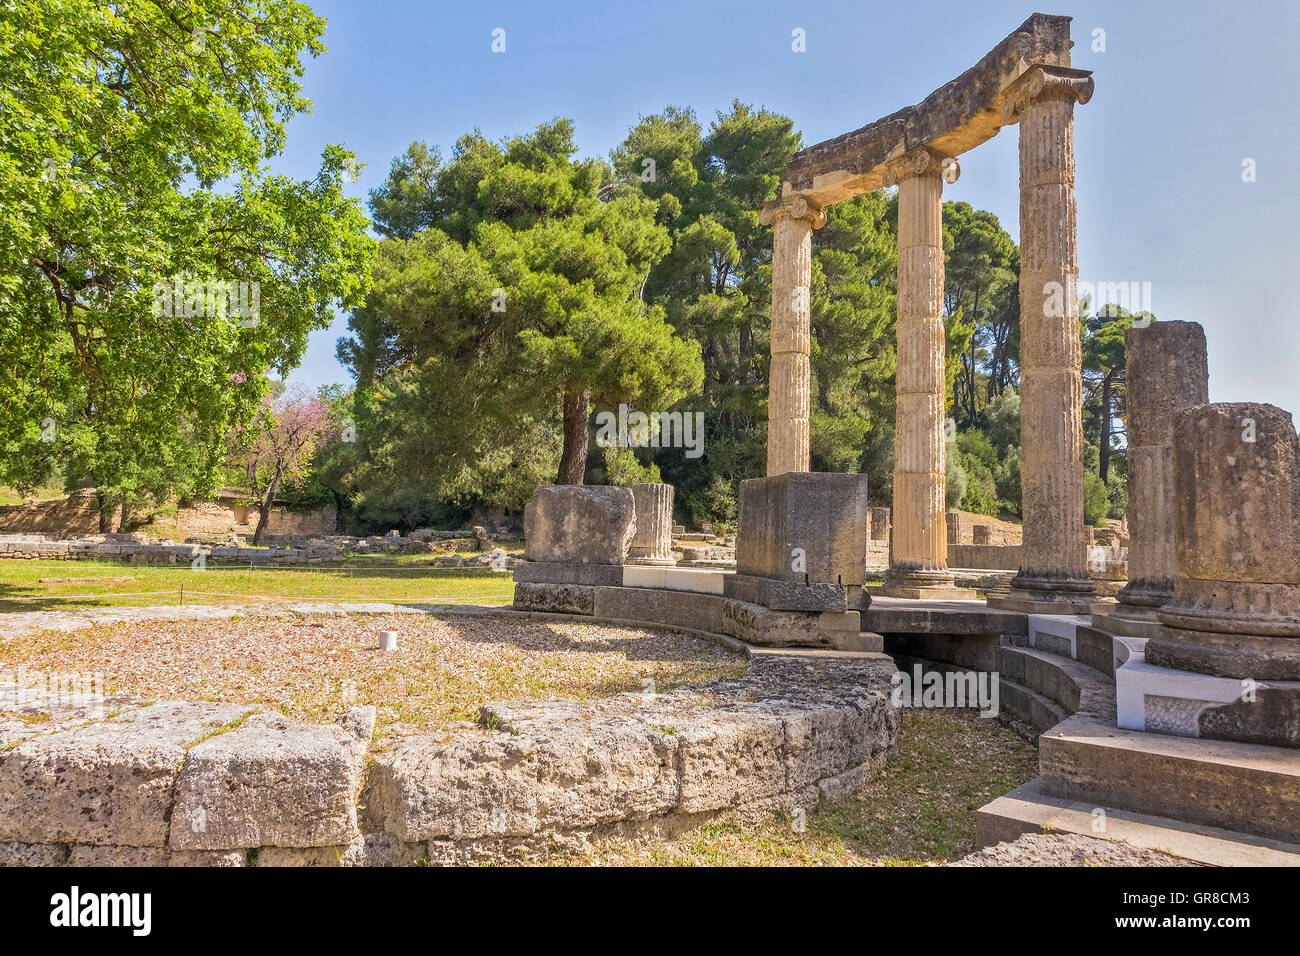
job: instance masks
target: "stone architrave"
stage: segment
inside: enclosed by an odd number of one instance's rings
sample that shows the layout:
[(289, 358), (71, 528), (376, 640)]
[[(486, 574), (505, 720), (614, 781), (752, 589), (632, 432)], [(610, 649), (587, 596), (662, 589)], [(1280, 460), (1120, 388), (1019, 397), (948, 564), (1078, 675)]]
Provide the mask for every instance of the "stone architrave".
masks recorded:
[(626, 563), (669, 566), (675, 564), (672, 549), (672, 515), (675, 488), (671, 485), (660, 483), (640, 483), (632, 485), (636, 522), (635, 532)]
[(891, 163), (884, 172), (885, 185), (898, 185), (898, 231), (896, 428), (890, 563), (882, 593), (890, 596), (914, 598), (975, 599), (974, 590), (956, 588), (947, 565), (947, 532), (945, 512), (945, 333), (943, 317), (944, 259), (942, 228), (942, 182), (955, 182), (960, 172), (957, 163), (923, 148), (910, 151)]
[(1129, 583), (1117, 594), (1117, 603), (1094, 605), (1092, 617), (1093, 625), (1112, 634), (1147, 638), (1160, 635), (1160, 625), (1156, 611), (1173, 597), (1176, 571), (1174, 503), (1175, 499), (1173, 436), (1175, 419), (1185, 408), (1208, 403), (1208, 372), (1206, 342), (1202, 327), (1194, 322), (1162, 321), (1126, 330), (1125, 340), (1128, 429), (1128, 521), (1131, 535), (1128, 550)]
[[(1300, 448), (1290, 414), (1272, 405), (1250, 403), (1204, 404), (1183, 411), (1176, 421), (1174, 439), (1175, 513), (1177, 572), (1173, 598), (1158, 610), (1163, 632), (1146, 643), (1145, 663), (1160, 667), (1256, 681), (1300, 681)], [(1290, 690), (1300, 701), (1300, 684)]]
[(1040, 613), (1089, 613), (1095, 589), (1087, 565), (1087, 540), (1083, 512), (1083, 455), (1081, 354), (1077, 294), (1078, 261), (1073, 122), (1074, 105), (1089, 101), (1094, 87), (1090, 72), (1059, 66), (1037, 65), (1025, 72), (1008, 90), (1003, 105), (1003, 119), (1010, 123), (1018, 118), (1020, 163), (1021, 455), (1023, 534), (1022, 564), (1008, 596), (989, 600), (992, 607)]
[(825, 224), (825, 212), (801, 197), (762, 210), (759, 221), (773, 226), (773, 251), (767, 476), (774, 476), (789, 472), (809, 471), (810, 330), (811, 231)]

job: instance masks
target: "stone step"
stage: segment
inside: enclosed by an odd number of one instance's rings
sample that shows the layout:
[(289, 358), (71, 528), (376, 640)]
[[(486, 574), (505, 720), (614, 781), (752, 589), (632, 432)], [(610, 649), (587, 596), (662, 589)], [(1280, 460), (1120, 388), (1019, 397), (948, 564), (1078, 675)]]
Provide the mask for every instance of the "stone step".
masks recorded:
[(1092, 668), (1080, 662), (1041, 649), (1002, 645), (996, 649), (997, 667), (1002, 683), (1011, 682), (1048, 699), (1058, 704), (1063, 716), (1082, 713), (1113, 721), (1115, 712), (1115, 686)]
[(1065, 720), (1068, 716), (1059, 704), (1036, 692), (1001, 676), (998, 683), (1000, 708), (1032, 726), (1035, 733), (1041, 734)]
[(1078, 714), (1043, 733), (1039, 740), (1039, 763), (1043, 792), (1050, 796), (1084, 802), (1092, 806), (1167, 817), (1205, 826), (1216, 827), (1289, 842), (1300, 842), (1300, 751), (1288, 748), (1170, 736), (1116, 728), (1113, 722)]
[(1011, 841), (1024, 834), (1054, 831), (1080, 834), (1168, 853), (1187, 860), (1214, 866), (1300, 866), (1300, 845), (1208, 826), (1185, 823), (1164, 817), (1108, 808), (1103, 819), (1092, 804), (1047, 795), (1042, 792), (1040, 780), (1034, 780), (982, 807), (976, 814), (976, 848)]

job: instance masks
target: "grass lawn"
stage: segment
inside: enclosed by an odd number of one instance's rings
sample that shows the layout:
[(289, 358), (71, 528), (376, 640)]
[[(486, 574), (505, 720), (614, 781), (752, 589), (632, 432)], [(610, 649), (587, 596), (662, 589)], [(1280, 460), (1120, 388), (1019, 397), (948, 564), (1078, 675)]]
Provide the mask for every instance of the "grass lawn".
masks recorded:
[[(0, 561), (0, 613), (34, 610), (177, 604), (183, 599), (185, 604), (201, 604), (304, 600), (498, 604), (509, 604), (513, 593), (513, 578), (509, 573), (467, 572), (456, 569), (435, 569), (413, 560), (400, 562), (396, 568), (235, 568), (209, 567), (197, 572), (188, 565), (152, 566), (116, 562), (78, 561)], [(41, 578), (81, 578), (69, 583), (40, 583)], [(428, 559), (431, 555), (410, 556)]]
[(962, 857), (973, 849), (975, 809), (1035, 777), (1037, 769), (1037, 747), (997, 721), (981, 718), (974, 710), (906, 710), (897, 746), (873, 782), (861, 793), (815, 813), (810, 807), (801, 826), (793, 816), (777, 815), (760, 822), (748, 822), (727, 815), (676, 839), (648, 843), (623, 840), (606, 840), (590, 852), (561, 861), (571, 865), (681, 865), (909, 866), (943, 863)]

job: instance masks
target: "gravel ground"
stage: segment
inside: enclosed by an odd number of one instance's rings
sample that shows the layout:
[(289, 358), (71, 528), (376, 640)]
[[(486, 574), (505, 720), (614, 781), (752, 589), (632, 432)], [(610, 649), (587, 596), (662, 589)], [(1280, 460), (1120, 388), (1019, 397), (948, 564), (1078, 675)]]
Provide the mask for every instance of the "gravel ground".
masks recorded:
[(1002, 843), (979, 850), (952, 864), (956, 866), (1035, 867), (1160, 867), (1193, 866), (1197, 864), (1166, 854), (1082, 835), (1065, 833), (1027, 834), (1010, 843)]
[[(11, 683), (20, 666), (30, 680), (46, 674), (102, 675), (102, 687), (109, 696), (138, 700), (179, 699), (259, 703), (297, 719), (320, 722), (334, 719), (354, 704), (374, 704), (388, 734), (475, 720), (479, 704), (494, 699), (600, 698), (625, 691), (658, 690), (744, 673), (746, 663), (740, 654), (710, 641), (652, 629), (530, 621), (487, 615), (441, 617), (407, 611), (403, 613), (343, 614), (282, 614), (227, 618), (204, 614), (177, 620), (155, 620), (146, 615), (76, 630), (0, 635), (0, 683)], [(385, 654), (376, 648), (381, 630), (397, 630), (399, 651)]]

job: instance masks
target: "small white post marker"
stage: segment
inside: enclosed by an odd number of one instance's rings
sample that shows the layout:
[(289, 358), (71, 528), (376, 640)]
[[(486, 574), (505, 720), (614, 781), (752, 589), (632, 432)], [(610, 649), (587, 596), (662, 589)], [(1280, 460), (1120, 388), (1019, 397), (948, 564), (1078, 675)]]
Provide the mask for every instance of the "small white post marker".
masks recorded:
[(379, 644), (379, 650), (386, 652), (397, 650), (398, 640), (398, 631), (380, 631)]

